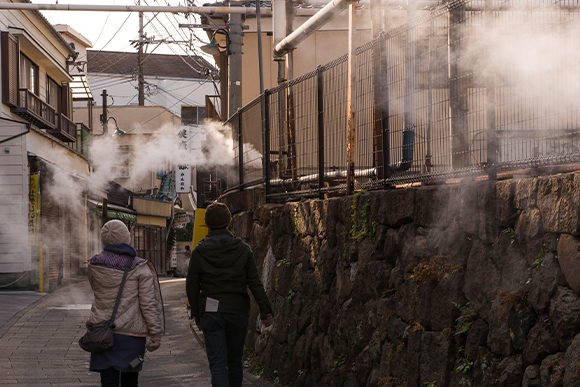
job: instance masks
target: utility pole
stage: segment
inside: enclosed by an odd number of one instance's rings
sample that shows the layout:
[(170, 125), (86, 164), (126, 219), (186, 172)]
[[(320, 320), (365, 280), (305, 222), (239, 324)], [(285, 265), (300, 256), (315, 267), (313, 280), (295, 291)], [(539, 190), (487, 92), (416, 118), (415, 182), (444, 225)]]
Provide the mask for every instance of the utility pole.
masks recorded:
[[(138, 98), (139, 106), (144, 106), (144, 78), (142, 62), (143, 62), (143, 12), (139, 12), (139, 32), (138, 55), (138, 65), (137, 69), (138, 73)], [(141, 5), (139, 0), (139, 5)]]
[(103, 93), (101, 94), (102, 98), (102, 105), (103, 111), (101, 119), (103, 127), (103, 135), (106, 135), (108, 132), (108, 127), (107, 106), (107, 93), (106, 89), (103, 89)]
[[(228, 26), (230, 41), (230, 50), (228, 72), (229, 70), (228, 105), (228, 118), (235, 114), (242, 105), (242, 57), (243, 35), (243, 24), (241, 14), (229, 14)], [(237, 2), (230, 1), (227, 6), (237, 5)]]

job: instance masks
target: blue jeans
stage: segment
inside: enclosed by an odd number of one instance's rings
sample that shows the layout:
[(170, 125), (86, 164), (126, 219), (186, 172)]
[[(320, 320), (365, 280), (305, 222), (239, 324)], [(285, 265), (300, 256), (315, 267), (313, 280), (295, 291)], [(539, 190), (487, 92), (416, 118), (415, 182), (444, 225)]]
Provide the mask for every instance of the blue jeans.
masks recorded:
[(207, 312), (202, 315), (200, 322), (200, 326), (204, 334), (208, 360), (209, 360), (213, 387), (241, 387), (243, 379), (243, 368), (242, 363), (243, 349), (248, 326), (248, 316), (236, 314), (232, 314), (216, 312)]

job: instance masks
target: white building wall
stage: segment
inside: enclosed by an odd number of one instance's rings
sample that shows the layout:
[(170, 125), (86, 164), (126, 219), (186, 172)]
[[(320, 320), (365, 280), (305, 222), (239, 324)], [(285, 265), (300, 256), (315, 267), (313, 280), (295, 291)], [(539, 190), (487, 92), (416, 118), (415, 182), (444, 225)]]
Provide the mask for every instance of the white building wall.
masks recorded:
[[(215, 89), (220, 87), (218, 82), (215, 88), (213, 82), (207, 80), (176, 78), (155, 78), (145, 77), (145, 106), (162, 106), (169, 110), (180, 118), (182, 105), (193, 106), (205, 106), (205, 95), (219, 94)], [(130, 77), (114, 76), (106, 74), (88, 74), (88, 81), (91, 89), (95, 96), (95, 108), (102, 107), (102, 99), (100, 95), (103, 89), (107, 89), (107, 94), (111, 96), (107, 104), (117, 107), (138, 105), (137, 80)]]
[[(28, 232), (27, 228), (28, 212), (28, 192), (29, 188), (28, 175), (28, 164), (26, 146), (26, 135), (0, 144), (0, 273), (21, 273), (31, 269), (30, 254), (30, 249), (28, 245)], [(26, 126), (0, 120), (0, 140), (7, 138), (26, 131)]]

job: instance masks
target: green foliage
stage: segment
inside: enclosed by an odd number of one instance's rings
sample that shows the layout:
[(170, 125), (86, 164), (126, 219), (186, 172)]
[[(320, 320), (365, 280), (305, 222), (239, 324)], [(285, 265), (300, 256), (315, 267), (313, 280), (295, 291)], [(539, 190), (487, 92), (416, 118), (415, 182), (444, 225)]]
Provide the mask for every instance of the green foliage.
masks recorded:
[(371, 228), (369, 228), (369, 223), (371, 203), (370, 197), (363, 207), (362, 219), (359, 223), (359, 213), (358, 209), (360, 196), (365, 192), (363, 190), (362, 192), (356, 193), (353, 198), (351, 220), (352, 218), (352, 225), (350, 233), (351, 239), (358, 243), (359, 243), (367, 239), (374, 243), (377, 228), (379, 224), (378, 220), (371, 221)]
[(299, 236), (301, 235), (299, 231), (298, 232), (298, 227), (299, 227), (301, 223), (301, 219), (299, 217), (298, 213), (298, 209), (297, 205), (294, 209), (294, 236)]
[(502, 231), (502, 234), (507, 235), (510, 241), (510, 244), (513, 244), (515, 241), (515, 231), (514, 229), (510, 227), (511, 228), (507, 228)]
[(263, 375), (264, 371), (264, 365), (263, 363), (259, 363), (255, 365), (254, 370), (254, 374), (260, 377)]
[(546, 255), (549, 251), (544, 245), (541, 251), (535, 259), (533, 263), (530, 268), (530, 276), (527, 281), (526, 284), (530, 283), (532, 279), (533, 278), (531, 278), (541, 265), (542, 267), (543, 265), (544, 259)]
[(335, 371), (336, 370), (346, 363), (346, 357), (344, 354), (340, 354), (339, 357), (334, 360), (332, 370), (331, 368), (331, 373), (334, 373)]
[(459, 303), (453, 302), (454, 306), (459, 310), (461, 314), (456, 320), (460, 325), (458, 331), (453, 335), (459, 335), (467, 332), (470, 328), (478, 316), (476, 312), (468, 313), (471, 311), (468, 308), (470, 304), (469, 302), (463, 306)]
[(464, 351), (464, 347), (463, 346), (459, 348), (458, 356), (458, 362), (459, 364), (456, 369), (456, 372), (465, 374), (470, 371), (473, 367), (474, 363), (474, 361), (471, 355), (466, 356)]
[(188, 222), (184, 228), (176, 228), (175, 237), (177, 241), (182, 242), (189, 242), (191, 243), (193, 239), (193, 233), (194, 223), (192, 222)]
[(273, 386), (276, 387), (280, 386), (280, 381), (279, 374), (277, 370), (274, 370), (274, 375), (275, 377), (273, 382)]
[(291, 303), (293, 298), (294, 298), (295, 294), (296, 293), (291, 290), (290, 289), (287, 298), (286, 296), (286, 301), (289, 303)]
[(277, 267), (281, 267), (279, 266), (283, 265), (287, 267), (289, 267), (291, 266), (291, 262), (289, 260), (285, 259), (279, 259), (277, 263)]
[(436, 382), (434, 381), (430, 383), (426, 386), (429, 387), (438, 387)]
[(171, 252), (176, 243), (176, 229), (175, 224), (171, 224), (173, 225), (169, 228), (166, 245), (166, 252), (167, 258), (170, 258), (171, 254)]
[(252, 354), (249, 349), (245, 346), (243, 348), (243, 352), (245, 359), (243, 362), (243, 365), (244, 369), (249, 369), (251, 365), (252, 355)]

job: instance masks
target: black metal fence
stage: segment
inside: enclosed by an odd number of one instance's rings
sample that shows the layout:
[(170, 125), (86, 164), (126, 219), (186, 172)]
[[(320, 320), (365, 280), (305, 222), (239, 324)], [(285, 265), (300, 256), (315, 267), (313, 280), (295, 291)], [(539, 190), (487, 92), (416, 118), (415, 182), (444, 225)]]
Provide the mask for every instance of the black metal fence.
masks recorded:
[[(492, 179), (498, 172), (580, 161), (580, 132), (578, 124), (580, 105), (580, 6), (577, 0), (558, 1), (550, 0), (457, 0), (439, 7), (427, 15), (386, 33), (356, 50), (356, 91), (355, 190), (469, 175), (489, 175)], [(300, 77), (268, 90), (229, 119), (228, 123), (233, 127), (239, 178), (229, 186), (243, 187), (265, 183), (267, 196), (318, 194), (334, 191), (344, 191), (346, 186), (347, 112), (347, 54)]]

